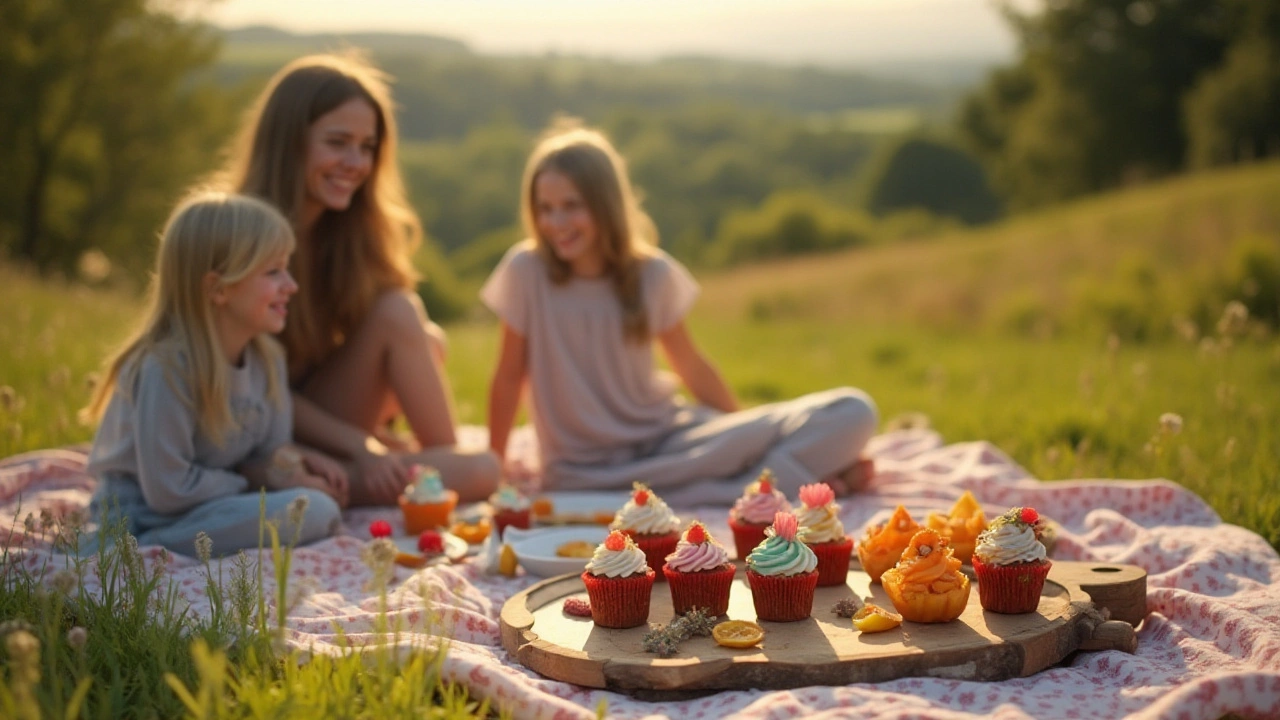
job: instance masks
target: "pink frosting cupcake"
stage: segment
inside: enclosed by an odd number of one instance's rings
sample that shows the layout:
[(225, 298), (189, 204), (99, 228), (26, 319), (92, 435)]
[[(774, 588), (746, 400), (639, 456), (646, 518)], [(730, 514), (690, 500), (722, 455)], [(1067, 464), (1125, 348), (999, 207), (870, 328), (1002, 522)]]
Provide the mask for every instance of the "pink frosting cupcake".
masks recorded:
[(726, 549), (711, 536), (702, 523), (694, 520), (685, 532), (674, 552), (667, 556), (663, 572), (669, 584), (675, 614), (680, 615), (696, 607), (704, 609), (709, 616), (723, 615), (727, 612), (731, 585), (737, 569), (729, 560)]
[(773, 474), (766, 468), (756, 481), (747, 486), (742, 497), (737, 500), (729, 513), (728, 522), (733, 533), (736, 553), (738, 558), (745, 559), (750, 552), (765, 539), (765, 531), (774, 521), (777, 512), (791, 510), (790, 505), (784, 494), (775, 488)]

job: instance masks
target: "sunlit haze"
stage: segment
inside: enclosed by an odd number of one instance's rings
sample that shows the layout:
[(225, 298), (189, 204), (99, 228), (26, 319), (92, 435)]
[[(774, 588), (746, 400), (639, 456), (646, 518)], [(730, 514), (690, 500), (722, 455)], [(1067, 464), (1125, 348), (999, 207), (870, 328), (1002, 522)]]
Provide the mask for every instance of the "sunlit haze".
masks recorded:
[(541, 0), (366, 0), (228, 0), (213, 4), (206, 17), (224, 27), (266, 24), (295, 32), (338, 32), (380, 31), (442, 35), (462, 40), (478, 52), (510, 54), (556, 52), (639, 59), (675, 54), (702, 54), (785, 62), (849, 65), (909, 60), (972, 59), (1005, 59), (1013, 53), (1014, 40), (991, 0)]

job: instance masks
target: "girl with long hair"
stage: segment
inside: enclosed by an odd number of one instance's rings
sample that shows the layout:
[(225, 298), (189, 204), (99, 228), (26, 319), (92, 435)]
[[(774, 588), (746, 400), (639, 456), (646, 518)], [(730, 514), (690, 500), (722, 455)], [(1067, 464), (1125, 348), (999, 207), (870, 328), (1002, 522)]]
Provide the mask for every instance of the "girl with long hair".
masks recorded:
[[(794, 495), (802, 484), (825, 480), (841, 495), (864, 483), (871, 469), (859, 454), (877, 424), (874, 402), (863, 392), (845, 387), (816, 393), (791, 401), (742, 410), (714, 364), (698, 348), (683, 321), (698, 294), (698, 286), (683, 266), (657, 247), (655, 226), (642, 210), (628, 178), (625, 162), (604, 135), (569, 121), (553, 126), (529, 157), (522, 184), (521, 215), (527, 239), (509, 250), (481, 291), (481, 298), (501, 319), (501, 349), (491, 388), (489, 411), (490, 447), (502, 457), (526, 383), (547, 488), (565, 490), (624, 489), (641, 480), (675, 503), (729, 503), (767, 467), (783, 490)], [(653, 346), (658, 345), (697, 404), (685, 405), (678, 396), (675, 380), (655, 368)]]
[[(286, 267), (295, 242), (287, 221), (264, 201), (226, 193), (199, 192), (180, 203), (163, 229), (144, 324), (107, 363), (87, 411), (100, 422), (89, 457), (89, 471), (100, 480), (92, 506), (100, 519), (118, 510), (140, 544), (158, 544), (190, 556), (197, 533), (206, 533), (219, 555), (258, 546), (261, 489), (266, 488), (266, 514), (283, 523), (285, 536), (306, 543), (335, 533), (348, 492), (346, 473), (337, 462), (309, 449), (290, 447), (292, 416), (283, 351), (271, 335), (284, 328), (289, 301), (298, 288)], [(305, 506), (303, 517), (285, 510)]]
[[(351, 466), (353, 504), (392, 504), (408, 482), (408, 468), (416, 462), (433, 466), (464, 501), (486, 498), (498, 484), (500, 466), (487, 450), (467, 451), (457, 448), (452, 398), (444, 372), (444, 335), (428, 317), (414, 289), (418, 278), (411, 259), (421, 239), (420, 221), (408, 202), (396, 162), (397, 130), (386, 76), (357, 55), (320, 55), (301, 58), (284, 67), (269, 83), (250, 112), (220, 181), (228, 188), (267, 200), (282, 212), (292, 226), (299, 242), (291, 267), (300, 285), (294, 311), (283, 335), (295, 403), (295, 432), (299, 440), (337, 455)], [(399, 439), (387, 431), (390, 422), (401, 415), (406, 420), (413, 439)]]

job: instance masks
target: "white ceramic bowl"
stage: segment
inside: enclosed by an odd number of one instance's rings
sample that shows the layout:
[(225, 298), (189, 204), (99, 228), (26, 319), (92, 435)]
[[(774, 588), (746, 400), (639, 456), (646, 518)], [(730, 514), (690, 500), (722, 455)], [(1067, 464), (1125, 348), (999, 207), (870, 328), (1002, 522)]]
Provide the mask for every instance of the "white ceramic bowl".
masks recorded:
[(521, 566), (529, 573), (544, 578), (565, 574), (582, 572), (590, 558), (561, 557), (556, 555), (557, 548), (570, 541), (585, 541), (595, 547), (605, 540), (609, 531), (603, 526), (582, 525), (574, 526), (539, 528), (528, 530), (510, 527), (504, 532), (504, 539), (513, 549)]

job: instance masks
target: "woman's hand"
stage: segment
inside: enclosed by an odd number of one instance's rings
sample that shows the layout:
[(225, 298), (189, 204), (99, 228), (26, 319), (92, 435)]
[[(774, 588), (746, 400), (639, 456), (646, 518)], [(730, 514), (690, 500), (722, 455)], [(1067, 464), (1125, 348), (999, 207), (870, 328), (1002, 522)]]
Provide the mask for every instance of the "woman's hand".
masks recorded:
[(374, 504), (387, 505), (394, 504), (398, 495), (404, 490), (409, 481), (409, 472), (403, 460), (375, 438), (370, 437), (364, 450), (353, 458), (355, 482), (362, 484), (363, 504)]

